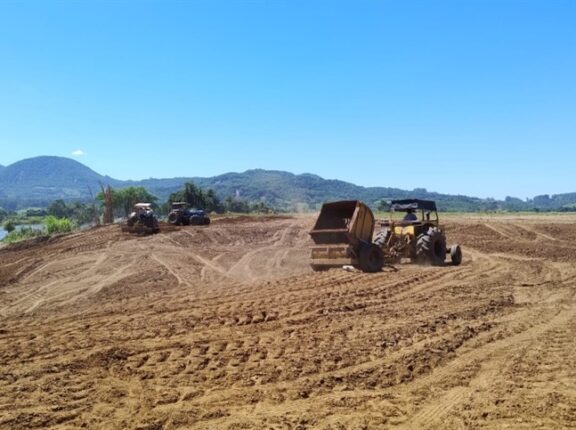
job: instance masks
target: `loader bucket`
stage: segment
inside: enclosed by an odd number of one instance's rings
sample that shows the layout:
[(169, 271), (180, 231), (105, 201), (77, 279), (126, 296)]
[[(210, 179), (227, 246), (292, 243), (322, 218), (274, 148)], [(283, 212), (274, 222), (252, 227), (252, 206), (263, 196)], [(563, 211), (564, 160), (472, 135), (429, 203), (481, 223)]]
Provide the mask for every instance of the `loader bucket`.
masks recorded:
[(359, 240), (371, 242), (374, 226), (374, 217), (371, 210), (363, 202), (355, 201), (341, 201), (324, 204), (316, 222), (310, 234), (315, 244), (326, 244), (349, 243), (355, 244)]
[(358, 265), (358, 256), (361, 243), (371, 243), (374, 226), (374, 217), (370, 208), (361, 202), (355, 201), (342, 201), (324, 204), (313, 228), (309, 233), (315, 244), (311, 250), (311, 265), (314, 270), (320, 270), (345, 265)]

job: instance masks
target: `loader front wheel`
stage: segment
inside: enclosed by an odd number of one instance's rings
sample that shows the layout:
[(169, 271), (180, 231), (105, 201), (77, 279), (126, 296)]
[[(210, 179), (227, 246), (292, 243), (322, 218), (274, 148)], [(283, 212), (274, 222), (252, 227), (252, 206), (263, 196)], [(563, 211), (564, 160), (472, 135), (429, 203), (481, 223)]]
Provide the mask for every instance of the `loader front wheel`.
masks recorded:
[(422, 234), (417, 238), (416, 249), (416, 260), (422, 264), (430, 264), (436, 266), (440, 266), (444, 264), (446, 253), (446, 246), (445, 239), (440, 229), (436, 227), (431, 227), (427, 233)]
[(385, 244), (387, 243), (391, 233), (389, 229), (387, 228), (383, 228), (376, 236), (373, 242), (375, 244), (381, 247)]
[(179, 220), (179, 216), (177, 213), (173, 212), (168, 215), (168, 222), (173, 225), (177, 225)]
[(372, 244), (368, 244), (361, 247), (359, 253), (358, 259), (361, 270), (365, 272), (372, 273), (381, 271), (384, 263), (384, 255), (382, 250), (379, 246)]
[(137, 221), (137, 218), (133, 217), (129, 217), (126, 223), (128, 227), (133, 227)]

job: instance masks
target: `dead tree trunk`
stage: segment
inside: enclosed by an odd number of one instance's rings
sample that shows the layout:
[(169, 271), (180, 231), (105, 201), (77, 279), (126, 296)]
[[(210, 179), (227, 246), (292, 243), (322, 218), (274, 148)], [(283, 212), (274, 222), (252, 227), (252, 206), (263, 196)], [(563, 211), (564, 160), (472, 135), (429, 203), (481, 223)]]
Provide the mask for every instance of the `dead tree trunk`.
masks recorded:
[(112, 190), (109, 184), (105, 189), (101, 183), (101, 187), (104, 198), (104, 207), (103, 224), (112, 224), (114, 220), (113, 211)]

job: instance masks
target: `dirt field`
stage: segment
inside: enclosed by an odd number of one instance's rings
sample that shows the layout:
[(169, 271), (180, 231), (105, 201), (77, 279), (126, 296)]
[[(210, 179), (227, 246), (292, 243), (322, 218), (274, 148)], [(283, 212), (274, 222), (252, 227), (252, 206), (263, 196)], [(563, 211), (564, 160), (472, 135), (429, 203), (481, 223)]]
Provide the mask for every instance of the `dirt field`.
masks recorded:
[(576, 217), (482, 218), (454, 218), (446, 223), (449, 243), (461, 242), (465, 254), (461, 267), (422, 267), (406, 264), (375, 274), (352, 273), (339, 269), (314, 274), (308, 267), (310, 217), (220, 219), (208, 227), (186, 227), (148, 237), (134, 237), (121, 233), (118, 226), (103, 227), (34, 244), (0, 249), (0, 429), (54, 428), (142, 429), (413, 429), (576, 428)]

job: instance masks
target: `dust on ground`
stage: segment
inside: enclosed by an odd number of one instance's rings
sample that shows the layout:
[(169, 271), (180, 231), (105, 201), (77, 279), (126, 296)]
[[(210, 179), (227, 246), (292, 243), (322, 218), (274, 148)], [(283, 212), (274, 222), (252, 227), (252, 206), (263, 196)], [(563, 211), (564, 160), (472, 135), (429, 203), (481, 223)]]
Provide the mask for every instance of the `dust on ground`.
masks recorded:
[(310, 217), (223, 218), (206, 227), (171, 228), (151, 237), (134, 237), (121, 232), (119, 226), (107, 226), (39, 242), (0, 248), (0, 429), (54, 428), (159, 429), (415, 429), (572, 428), (576, 426), (576, 217), (556, 221), (548, 217), (513, 218), (453, 218), (445, 224), (449, 243), (461, 243), (465, 255), (461, 267), (424, 267), (407, 264), (386, 268), (378, 274), (353, 273), (337, 269), (315, 273), (308, 267)]

